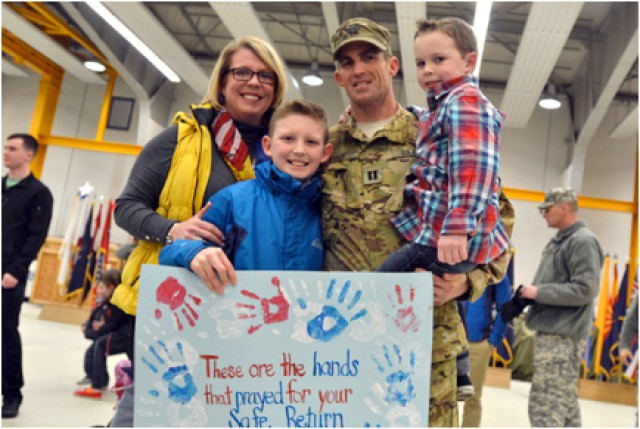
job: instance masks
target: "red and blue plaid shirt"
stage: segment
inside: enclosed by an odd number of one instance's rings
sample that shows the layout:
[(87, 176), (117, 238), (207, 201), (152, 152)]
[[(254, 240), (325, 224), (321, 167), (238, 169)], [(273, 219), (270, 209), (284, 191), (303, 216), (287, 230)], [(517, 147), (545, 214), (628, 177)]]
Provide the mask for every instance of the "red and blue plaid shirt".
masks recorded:
[(416, 152), (417, 159), (411, 167), (416, 179), (405, 186), (405, 194), (410, 202), (391, 220), (399, 232), (408, 241), (436, 248), (440, 234), (468, 234), (468, 260), (480, 264), (485, 264), (495, 259), (509, 247), (509, 239), (500, 218), (498, 194), (499, 190), (500, 130), (505, 117), (480, 91), (473, 76), (463, 76), (450, 81), (438, 83), (427, 92), (428, 109), (420, 116)]

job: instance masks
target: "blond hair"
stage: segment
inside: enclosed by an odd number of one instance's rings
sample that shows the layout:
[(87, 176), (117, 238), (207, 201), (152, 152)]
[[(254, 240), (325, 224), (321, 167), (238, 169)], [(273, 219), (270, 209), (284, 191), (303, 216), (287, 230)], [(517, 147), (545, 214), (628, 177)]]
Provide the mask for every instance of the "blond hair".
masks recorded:
[(299, 115), (306, 116), (323, 124), (323, 143), (326, 144), (328, 140), (329, 131), (327, 118), (324, 109), (318, 105), (305, 100), (290, 100), (275, 110), (271, 118), (269, 126), (269, 136), (273, 138), (273, 132), (275, 131), (277, 122), (291, 115)]
[(219, 98), (223, 84), (231, 66), (231, 61), (234, 54), (240, 49), (245, 48), (250, 50), (276, 74), (276, 79), (274, 91), (274, 99), (271, 107), (276, 108), (282, 103), (286, 89), (286, 78), (284, 68), (279, 56), (271, 45), (265, 41), (255, 36), (245, 36), (238, 40), (230, 41), (222, 51), (211, 74), (208, 89), (201, 103), (211, 103), (215, 109), (219, 109), (223, 107), (220, 102)]
[(432, 19), (421, 19), (416, 22), (417, 29), (414, 35), (414, 40), (420, 35), (436, 31), (440, 31), (453, 39), (457, 48), (464, 57), (467, 53), (477, 52), (477, 41), (473, 29), (468, 23), (461, 19), (454, 17), (447, 17), (436, 20)]

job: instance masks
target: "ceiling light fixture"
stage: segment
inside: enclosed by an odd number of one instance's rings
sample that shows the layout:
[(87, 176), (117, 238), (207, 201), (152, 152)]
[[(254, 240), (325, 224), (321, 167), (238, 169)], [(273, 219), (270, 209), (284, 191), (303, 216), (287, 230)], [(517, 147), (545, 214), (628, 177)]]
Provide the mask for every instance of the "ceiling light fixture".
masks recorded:
[(319, 69), (318, 62), (314, 60), (311, 64), (310, 71), (302, 77), (302, 81), (307, 85), (312, 86), (319, 86), (323, 84), (323, 80), (319, 73)]
[(100, 2), (96, 0), (89, 0), (85, 3), (90, 7), (126, 40), (156, 67), (169, 81), (177, 83), (181, 81), (176, 73), (165, 63), (141, 40)]
[(480, 71), (486, 36), (488, 29), (492, 5), (492, 1), (478, 0), (476, 3), (476, 8), (473, 26), (473, 30), (477, 41), (477, 61), (475, 69), (473, 73), (474, 76), (479, 77)]
[(105, 71), (107, 67), (103, 64), (97, 61), (93, 60), (88, 60), (84, 62), (85, 69), (86, 68), (97, 73), (101, 73)]
[(544, 109), (553, 110), (560, 108), (562, 104), (557, 96), (556, 89), (556, 85), (549, 81), (546, 87), (546, 91), (542, 95), (539, 101), (538, 105)]

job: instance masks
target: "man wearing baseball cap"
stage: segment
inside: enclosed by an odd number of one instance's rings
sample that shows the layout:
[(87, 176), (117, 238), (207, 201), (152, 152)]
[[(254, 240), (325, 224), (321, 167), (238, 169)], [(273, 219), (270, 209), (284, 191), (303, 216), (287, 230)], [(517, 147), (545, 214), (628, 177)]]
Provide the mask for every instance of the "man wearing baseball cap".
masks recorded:
[[(389, 220), (402, 206), (404, 185), (415, 155), (417, 131), (417, 117), (397, 103), (393, 90), (393, 79), (399, 71), (399, 59), (392, 54), (390, 31), (383, 26), (367, 18), (353, 18), (342, 23), (333, 35), (331, 43), (336, 66), (335, 77), (338, 84), (345, 90), (350, 102), (350, 113), (343, 122), (331, 128), (329, 140), (334, 146), (334, 152), (323, 176), (323, 224), (325, 243), (325, 271), (373, 271), (394, 251), (401, 247), (403, 241)], [(504, 276), (510, 255), (506, 256), (467, 274), (434, 276), (434, 323), (429, 418), (429, 426), (458, 427), (456, 391), (456, 356), (468, 347), (464, 329), (457, 311), (456, 298), (478, 298), (488, 283), (497, 283)]]
[(580, 361), (590, 330), (594, 314), (594, 299), (599, 292), (600, 274), (604, 259), (601, 247), (596, 237), (578, 217), (578, 200), (572, 188), (554, 188), (546, 193), (544, 201), (538, 208), (550, 228), (555, 228), (559, 231), (546, 246), (532, 284), (522, 285), (521, 296), (533, 300), (525, 319), (527, 326), (536, 331), (533, 362), (534, 369), (529, 398), (529, 417), (532, 427), (581, 427), (581, 418), (578, 400), (578, 382), (580, 371)]

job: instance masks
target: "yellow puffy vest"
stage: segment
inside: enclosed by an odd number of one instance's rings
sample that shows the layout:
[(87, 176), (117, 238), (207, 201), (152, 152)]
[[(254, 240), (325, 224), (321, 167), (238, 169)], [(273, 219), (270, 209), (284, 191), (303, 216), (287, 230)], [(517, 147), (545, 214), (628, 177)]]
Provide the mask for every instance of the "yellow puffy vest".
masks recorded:
[[(207, 124), (199, 124), (193, 115), (180, 112), (175, 115), (173, 123), (178, 123), (177, 144), (166, 181), (160, 195), (159, 206), (155, 211), (163, 217), (179, 221), (183, 221), (193, 216), (201, 207), (211, 171), (212, 149), (211, 135)], [(142, 264), (158, 264), (159, 253), (165, 243), (150, 242), (141, 240), (127, 260), (122, 275), (122, 283), (115, 289), (111, 302), (128, 314), (135, 316), (137, 312), (137, 307), (140, 273)], [(196, 108), (213, 108), (210, 104), (191, 106), (192, 111)]]

